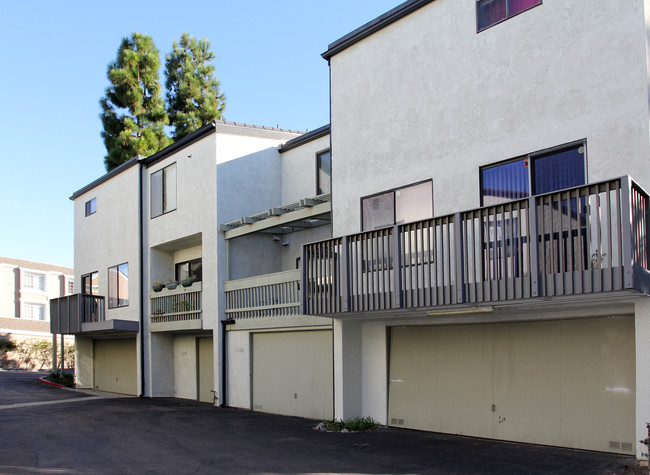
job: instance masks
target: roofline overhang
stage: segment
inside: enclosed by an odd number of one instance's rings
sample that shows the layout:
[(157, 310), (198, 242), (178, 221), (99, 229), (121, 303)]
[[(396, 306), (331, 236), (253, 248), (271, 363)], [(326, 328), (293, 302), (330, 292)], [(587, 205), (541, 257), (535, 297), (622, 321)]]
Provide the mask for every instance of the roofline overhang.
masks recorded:
[(330, 134), (330, 124), (327, 124), (304, 134), (288, 141), (277, 150), (282, 153), (293, 149), (312, 141)]
[(392, 24), (435, 0), (409, 0), (369, 22), (330, 44), (325, 52), (321, 56), (329, 62), (330, 58), (384, 28)]

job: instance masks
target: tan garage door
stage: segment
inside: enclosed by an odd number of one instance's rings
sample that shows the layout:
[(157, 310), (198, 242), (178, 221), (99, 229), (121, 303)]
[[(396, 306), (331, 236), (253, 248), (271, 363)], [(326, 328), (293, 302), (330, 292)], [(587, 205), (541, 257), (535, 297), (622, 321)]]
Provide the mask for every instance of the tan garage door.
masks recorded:
[(297, 331), (291, 332), (258, 333), (253, 335), (253, 409), (259, 411), (318, 419), (331, 419), (333, 407), (333, 376), (332, 335), (331, 331)]
[(394, 426), (499, 439), (621, 453), (635, 453), (635, 357), (633, 317), (456, 326), (392, 328), (389, 386), (389, 424)]
[(137, 364), (136, 339), (121, 339), (119, 340), (96, 340), (93, 342), (94, 350), (94, 384), (96, 390), (132, 395), (137, 395)]
[(213, 338), (209, 337), (197, 338), (198, 352), (198, 400), (202, 402), (214, 403), (214, 369), (213, 346)]

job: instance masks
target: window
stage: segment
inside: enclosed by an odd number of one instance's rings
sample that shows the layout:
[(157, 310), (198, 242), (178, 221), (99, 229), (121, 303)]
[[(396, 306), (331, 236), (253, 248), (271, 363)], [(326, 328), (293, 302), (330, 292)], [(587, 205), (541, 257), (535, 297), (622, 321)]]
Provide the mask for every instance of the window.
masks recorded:
[(424, 182), (371, 196), (362, 199), (362, 230), (366, 231), (408, 222), (412, 222), (429, 218), (433, 216), (433, 206), (432, 181)]
[(98, 295), (99, 293), (98, 276), (98, 272), (93, 272), (81, 276), (81, 293), (88, 295)]
[(96, 198), (93, 198), (85, 203), (85, 215), (86, 217), (91, 215), (95, 213), (96, 211)]
[(480, 172), (481, 188), (481, 206), (490, 206), (512, 200), (522, 199), (532, 195), (542, 194), (585, 184), (586, 180), (585, 149), (584, 142), (580, 142), (571, 145), (535, 153), (522, 157), (482, 168)]
[(22, 313), (21, 318), (30, 320), (34, 320), (45, 321), (45, 305), (41, 304), (24, 304)]
[(318, 195), (331, 193), (331, 154), (330, 150), (328, 150), (317, 154), (317, 193)]
[(518, 14), (519, 13), (531, 8), (542, 3), (542, 0), (477, 0), (476, 4), (477, 12), (477, 33), (493, 25)]
[(23, 280), (23, 288), (41, 291), (45, 291), (45, 275), (41, 274), (29, 273), (25, 273)]
[(151, 175), (151, 218), (156, 217), (176, 209), (177, 202), (176, 187), (176, 164), (172, 164), (156, 172)]
[(112, 267), (108, 269), (108, 308), (114, 308), (128, 306), (128, 262), (120, 265)]
[(67, 292), (66, 295), (70, 295), (74, 293), (74, 281), (71, 279), (66, 279), (67, 288)]
[(179, 282), (192, 276), (198, 281), (202, 281), (202, 259), (196, 259), (194, 260), (188, 261), (176, 264), (175, 269), (175, 278)]

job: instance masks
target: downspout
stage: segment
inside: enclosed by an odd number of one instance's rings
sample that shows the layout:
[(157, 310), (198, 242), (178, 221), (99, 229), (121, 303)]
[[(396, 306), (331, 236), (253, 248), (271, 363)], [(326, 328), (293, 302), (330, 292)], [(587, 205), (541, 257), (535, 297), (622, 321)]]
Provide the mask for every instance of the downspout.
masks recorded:
[(139, 295), (140, 321), (140, 362), (141, 384), (141, 391), (138, 397), (144, 397), (145, 389), (145, 363), (144, 358), (145, 354), (144, 347), (145, 342), (144, 331), (144, 320), (145, 316), (144, 309), (144, 280), (143, 257), (144, 252), (143, 231), (143, 187), (142, 183), (143, 175), (143, 157), (138, 157), (139, 163), (138, 171), (139, 187), (138, 197), (139, 201), (138, 211), (139, 223), (138, 237), (139, 243), (139, 279), (140, 291)]
[(227, 367), (226, 360), (227, 336), (226, 325), (235, 324), (235, 320), (230, 319), (228, 320), (221, 320), (222, 328), (222, 355), (221, 359), (222, 363), (222, 379), (221, 383), (222, 391), (222, 401), (219, 407), (227, 407), (227, 400), (226, 377), (226, 373)]

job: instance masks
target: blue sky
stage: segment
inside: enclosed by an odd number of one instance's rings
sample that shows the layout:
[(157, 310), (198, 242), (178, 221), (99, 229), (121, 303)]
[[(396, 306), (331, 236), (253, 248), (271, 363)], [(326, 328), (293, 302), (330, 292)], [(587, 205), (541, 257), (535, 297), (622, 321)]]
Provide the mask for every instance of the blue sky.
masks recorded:
[(198, 38), (207, 37), (215, 54), (216, 73), (227, 99), (225, 114), (227, 120), (299, 130), (312, 130), (329, 122), (328, 64), (320, 55), (330, 43), (399, 4), (402, 0), (218, 0), (190, 2), (183, 8), (178, 1), (27, 1), (4, 2), (0, 25), (3, 54), (0, 76), (0, 158), (3, 166), (0, 175), (0, 255), (73, 267), (73, 207), (69, 198), (72, 193), (105, 173), (103, 161), (105, 150), (100, 137), (99, 102), (107, 86), (106, 67), (115, 57), (120, 40), (135, 30), (151, 36), (161, 53), (161, 64), (172, 43), (185, 31)]

